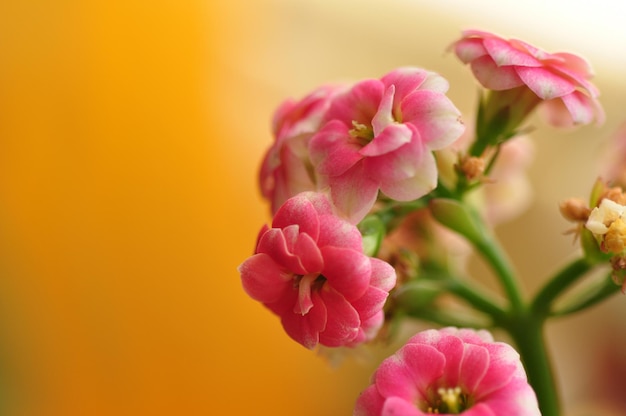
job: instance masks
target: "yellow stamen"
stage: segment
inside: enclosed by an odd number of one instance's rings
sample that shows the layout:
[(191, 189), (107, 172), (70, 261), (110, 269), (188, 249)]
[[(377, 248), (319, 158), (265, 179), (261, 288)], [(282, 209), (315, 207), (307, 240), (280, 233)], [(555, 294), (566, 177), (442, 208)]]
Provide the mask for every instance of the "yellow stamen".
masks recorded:
[(437, 392), (441, 397), (442, 402), (446, 405), (447, 409), (447, 413), (455, 414), (459, 414), (461, 411), (461, 391), (460, 387), (450, 388), (445, 388), (441, 387), (443, 388), (439, 388)]

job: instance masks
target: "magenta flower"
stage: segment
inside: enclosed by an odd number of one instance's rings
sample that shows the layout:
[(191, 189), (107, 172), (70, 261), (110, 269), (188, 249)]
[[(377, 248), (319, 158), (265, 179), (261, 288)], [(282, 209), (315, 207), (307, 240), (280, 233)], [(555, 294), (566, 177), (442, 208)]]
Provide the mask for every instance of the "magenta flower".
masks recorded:
[(446, 147), (460, 136), (464, 128), (459, 118), (461, 114), (444, 93), (448, 90), (448, 82), (437, 74), (416, 68), (403, 68), (391, 72), (380, 79), (363, 80), (334, 98), (324, 118), (325, 123), (320, 131), (312, 137), (309, 146), (311, 161), (321, 180), (329, 186), (333, 203), (355, 224), (369, 212), (377, 198), (379, 190), (392, 199), (406, 201), (418, 198), (435, 188), (437, 181), (437, 169), (432, 151)]
[(507, 344), (494, 341), (489, 332), (464, 329), (447, 328), (440, 330), (426, 330), (414, 336), (394, 355), (384, 360), (374, 374), (373, 383), (358, 397), (354, 416), (389, 416), (393, 415), (414, 416), (434, 414), (462, 414), (466, 416), (540, 416), (536, 395), (528, 383), (517, 352)]
[[(495, 91), (507, 91), (511, 93), (501, 95), (500, 100), (518, 101), (517, 118), (523, 117), (531, 111), (539, 102), (544, 101), (544, 106), (548, 112), (550, 122), (557, 126), (576, 124), (590, 124), (594, 119), (600, 124), (604, 119), (604, 112), (597, 99), (599, 92), (591, 82), (592, 72), (588, 63), (580, 57), (567, 53), (547, 53), (522, 41), (514, 39), (507, 40), (487, 32), (473, 30), (463, 31), (463, 37), (453, 44), (454, 51), (462, 62), (469, 63), (475, 77), (485, 88)], [(525, 94), (529, 89), (534, 94)]]
[(307, 348), (314, 348), (318, 343), (329, 347), (352, 346), (372, 338), (383, 323), (383, 305), (396, 280), (394, 269), (382, 260), (363, 255), (361, 234), (355, 226), (334, 215), (332, 207), (327, 197), (320, 193), (306, 192), (289, 199), (279, 208), (272, 222), (272, 228), (264, 226), (260, 232), (255, 254), (242, 263), (239, 268), (244, 289), (253, 298), (261, 302), (274, 313), (281, 317), (282, 324), (287, 334)]
[(311, 137), (319, 128), (323, 117), (330, 104), (331, 98), (343, 87), (337, 86), (324, 86), (317, 89), (299, 101), (293, 100), (288, 100), (282, 103), (276, 111), (273, 120), (273, 133), (275, 141), (265, 154), (260, 171), (259, 180), (262, 195), (271, 202), (272, 213), (276, 212), (281, 205), (289, 198), (303, 191), (317, 190), (316, 179), (309, 157), (308, 144)]

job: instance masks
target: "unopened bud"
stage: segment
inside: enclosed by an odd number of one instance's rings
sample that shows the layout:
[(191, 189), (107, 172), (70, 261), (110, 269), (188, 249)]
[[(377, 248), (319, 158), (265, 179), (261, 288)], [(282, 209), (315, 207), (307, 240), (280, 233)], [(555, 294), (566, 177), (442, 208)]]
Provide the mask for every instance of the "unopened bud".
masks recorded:
[(478, 178), (482, 176), (485, 170), (485, 160), (481, 157), (467, 156), (461, 157), (459, 168), (461, 172), (465, 175), (468, 180), (472, 180)]
[(574, 222), (586, 222), (589, 217), (591, 210), (587, 205), (585, 201), (581, 199), (577, 198), (570, 198), (560, 203), (559, 208), (562, 216), (569, 221)]

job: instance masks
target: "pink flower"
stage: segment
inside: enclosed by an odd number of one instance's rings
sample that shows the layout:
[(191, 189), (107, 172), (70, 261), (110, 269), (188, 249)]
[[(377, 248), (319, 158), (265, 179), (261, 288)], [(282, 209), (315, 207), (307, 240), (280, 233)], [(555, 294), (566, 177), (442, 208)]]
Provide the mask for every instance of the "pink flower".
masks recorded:
[(318, 343), (329, 347), (352, 346), (372, 338), (383, 323), (383, 313), (382, 309), (389, 292), (395, 284), (395, 272), (391, 266), (379, 259), (367, 257), (363, 252), (361, 234), (355, 226), (334, 215), (332, 207), (326, 196), (320, 193), (306, 192), (289, 199), (278, 210), (272, 222), (272, 228), (264, 226), (260, 232), (255, 254), (242, 263), (239, 269), (244, 289), (253, 298), (261, 302), (281, 318), (283, 326), (288, 335), (307, 348), (314, 348)]
[(343, 87), (337, 86), (324, 86), (317, 89), (299, 101), (293, 100), (288, 100), (282, 103), (276, 111), (273, 120), (273, 132), (275, 141), (265, 154), (260, 171), (259, 180), (262, 195), (271, 202), (273, 214), (289, 198), (303, 191), (309, 191), (317, 189), (316, 178), (309, 160), (308, 143), (312, 135), (319, 129), (322, 118), (329, 106), (331, 98)]
[(489, 332), (464, 329), (447, 328), (440, 330), (428, 330), (415, 335), (394, 355), (384, 360), (374, 374), (373, 383), (358, 397), (354, 416), (389, 416), (394, 415), (413, 416), (434, 414), (462, 414), (466, 416), (540, 416), (536, 397), (528, 382), (517, 352), (507, 344), (494, 341)]
[(396, 200), (407, 201), (419, 198), (435, 188), (437, 181), (437, 169), (432, 151), (447, 146), (459, 137), (463, 131), (463, 126), (459, 119), (460, 113), (445, 94), (448, 88), (448, 82), (437, 74), (416, 68), (401, 68), (393, 71), (381, 78), (361, 81), (348, 90), (334, 98), (324, 118), (325, 123), (321, 130), (310, 139), (309, 148), (312, 163), (320, 177), (330, 188), (332, 200), (339, 210), (355, 223), (361, 220), (373, 206), (380, 190), (388, 197)]
[[(518, 93), (503, 95), (500, 99), (526, 101), (518, 105), (525, 108), (520, 112), (527, 113), (542, 100), (548, 111), (550, 122), (557, 126), (576, 124), (589, 124), (595, 119), (600, 124), (604, 119), (604, 112), (597, 99), (599, 92), (589, 80), (592, 76), (591, 68), (585, 60), (575, 55), (567, 53), (548, 53), (517, 39), (507, 40), (487, 32), (473, 30), (463, 31), (463, 37), (453, 44), (455, 53), (463, 63), (469, 63), (475, 77), (485, 88), (495, 91), (507, 91), (522, 88)], [(523, 91), (530, 89), (534, 94), (535, 102)]]

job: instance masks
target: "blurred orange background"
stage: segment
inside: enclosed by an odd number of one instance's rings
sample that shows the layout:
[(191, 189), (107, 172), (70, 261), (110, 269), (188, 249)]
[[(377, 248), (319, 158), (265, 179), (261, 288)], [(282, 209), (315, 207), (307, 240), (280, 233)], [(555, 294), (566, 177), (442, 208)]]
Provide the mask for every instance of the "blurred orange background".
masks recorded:
[[(260, 156), (271, 141), (269, 122), (275, 106), (287, 96), (300, 96), (323, 82), (378, 76), (398, 65), (421, 65), (438, 71), (456, 84), (449, 93), (463, 111), (470, 111), (476, 92), (468, 71), (443, 52), (469, 21), (422, 5), (411, 9), (406, 1), (385, 8), (376, 2), (292, 2), (276, 0), (221, 2), (198, 1), (24, 1), (0, 2), (0, 413), (8, 415), (246, 415), (350, 415), (356, 395), (364, 388), (377, 361), (362, 365), (352, 359), (336, 369), (285, 336), (277, 319), (242, 292), (236, 267), (251, 253), (258, 229), (270, 218), (255, 185)], [(568, 225), (551, 217), (545, 224), (536, 219), (545, 207), (541, 195), (557, 200), (569, 196), (584, 196), (596, 168), (574, 169), (581, 156), (599, 152), (597, 143), (563, 151), (568, 137), (546, 144), (546, 154), (558, 154), (578, 176), (554, 192), (554, 182), (567, 176), (559, 171), (538, 190), (539, 207), (529, 214), (533, 230), (551, 231), (561, 250), (543, 262), (521, 262), (521, 269), (532, 275), (537, 267), (558, 265), (574, 249), (558, 235)], [(610, 76), (615, 69), (597, 82), (611, 87), (607, 95), (609, 123), (603, 130), (585, 130), (584, 135), (607, 135), (622, 118), (624, 82)], [(531, 173), (542, 180), (551, 160), (544, 156)], [(524, 226), (513, 224), (502, 234), (511, 244)], [(603, 313), (625, 308), (612, 302)], [(583, 386), (570, 384), (571, 397)], [(555, 328), (565, 334), (574, 326)]]

